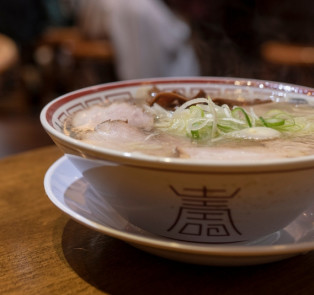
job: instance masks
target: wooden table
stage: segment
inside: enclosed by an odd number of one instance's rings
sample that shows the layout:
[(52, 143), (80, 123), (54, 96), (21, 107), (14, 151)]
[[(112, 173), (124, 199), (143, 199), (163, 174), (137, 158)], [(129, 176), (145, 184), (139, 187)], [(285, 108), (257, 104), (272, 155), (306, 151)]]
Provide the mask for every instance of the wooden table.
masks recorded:
[(35, 150), (0, 160), (0, 294), (64, 294), (230, 294), (314, 294), (314, 252), (275, 263), (246, 267), (215, 267), (191, 265), (168, 260), (143, 252), (123, 242), (96, 232), (70, 219), (51, 203), (45, 193), (43, 185), (44, 174), (50, 165), (63, 154), (55, 146)]

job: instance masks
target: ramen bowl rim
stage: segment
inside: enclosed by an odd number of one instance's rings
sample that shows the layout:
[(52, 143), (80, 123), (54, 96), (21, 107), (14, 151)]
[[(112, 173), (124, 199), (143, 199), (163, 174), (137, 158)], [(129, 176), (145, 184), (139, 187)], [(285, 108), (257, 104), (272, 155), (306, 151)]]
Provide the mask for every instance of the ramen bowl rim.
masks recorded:
[(53, 105), (72, 96), (71, 100), (77, 99), (85, 95), (104, 91), (109, 87), (117, 88), (121, 86), (125, 87), (139, 85), (150, 85), (160, 83), (188, 83), (216, 81), (222, 83), (233, 81), (244, 84), (240, 86), (247, 86), (252, 87), (252, 83), (258, 83), (270, 85), (271, 88), (276, 85), (282, 88), (289, 87), (302, 90), (314, 99), (314, 89), (309, 87), (287, 83), (256, 79), (239, 78), (229, 77), (170, 77), (168, 78), (156, 78), (138, 79), (105, 83), (82, 88), (57, 97), (44, 106), (40, 114), (40, 122), (45, 130), (56, 144), (67, 153), (66, 150), (71, 150), (71, 154), (81, 155), (87, 158), (108, 161), (119, 164), (140, 167), (152, 168), (164, 170), (187, 171), (214, 171), (212, 172), (227, 171), (233, 172), (240, 171), (259, 171), (263, 172), (278, 171), (295, 171), (309, 169), (314, 169), (314, 155), (301, 156), (292, 158), (283, 158), (242, 162), (222, 162), (211, 160), (203, 161), (192, 159), (181, 159), (168, 157), (154, 156), (137, 153), (130, 153), (97, 146), (86, 143), (66, 135), (52, 126), (47, 119), (47, 113)]

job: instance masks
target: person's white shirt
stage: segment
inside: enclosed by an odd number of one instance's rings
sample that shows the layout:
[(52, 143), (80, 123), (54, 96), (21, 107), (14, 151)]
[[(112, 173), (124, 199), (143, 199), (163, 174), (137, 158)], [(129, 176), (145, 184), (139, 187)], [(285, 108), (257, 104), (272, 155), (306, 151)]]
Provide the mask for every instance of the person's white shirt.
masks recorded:
[(91, 38), (100, 38), (105, 36), (109, 37), (115, 50), (116, 62), (116, 70), (120, 80), (153, 77), (180, 76), (196, 76), (200, 74), (200, 69), (198, 59), (190, 42), (191, 32), (189, 26), (169, 9), (161, 0), (95, 0), (85, 1), (81, 1), (80, 17), (82, 30)]

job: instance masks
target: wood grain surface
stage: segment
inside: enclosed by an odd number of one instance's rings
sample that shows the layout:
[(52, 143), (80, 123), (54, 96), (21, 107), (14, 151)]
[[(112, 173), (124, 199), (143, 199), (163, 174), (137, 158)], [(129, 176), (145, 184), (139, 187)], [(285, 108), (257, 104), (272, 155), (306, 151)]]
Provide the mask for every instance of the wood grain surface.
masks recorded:
[(271, 294), (314, 294), (314, 256), (313, 252), (276, 263), (246, 267), (215, 267), (191, 265), (168, 260), (141, 251), (123, 242), (94, 231), (70, 219), (50, 202), (44, 191), (43, 183), (44, 175), (50, 165), (62, 155), (55, 146), (35, 150), (0, 160), (0, 294), (108, 294)]

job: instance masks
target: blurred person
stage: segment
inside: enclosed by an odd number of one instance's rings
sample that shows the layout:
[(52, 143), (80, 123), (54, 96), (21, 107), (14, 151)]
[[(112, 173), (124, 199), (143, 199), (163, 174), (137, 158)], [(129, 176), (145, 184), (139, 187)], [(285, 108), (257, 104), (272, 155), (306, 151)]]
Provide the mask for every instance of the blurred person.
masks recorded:
[(83, 33), (90, 38), (109, 38), (115, 50), (116, 70), (119, 79), (123, 80), (128, 79), (154, 77), (177, 76), (195, 76), (200, 74), (199, 63), (190, 40), (191, 36), (191, 32), (189, 26), (169, 9), (165, 3), (159, 0), (106, 0), (90, 1), (78, 0), (73, 2), (78, 18), (79, 25)]

